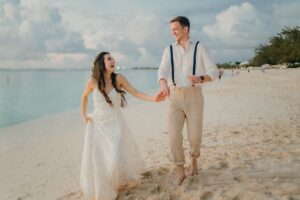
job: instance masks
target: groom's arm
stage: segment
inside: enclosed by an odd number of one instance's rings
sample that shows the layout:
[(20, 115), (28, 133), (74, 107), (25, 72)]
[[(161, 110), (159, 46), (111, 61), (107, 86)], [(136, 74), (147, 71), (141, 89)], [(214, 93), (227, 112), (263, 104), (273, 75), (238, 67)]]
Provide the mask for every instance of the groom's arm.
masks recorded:
[(218, 69), (216, 65), (208, 48), (204, 45), (202, 45), (202, 49), (201, 51), (202, 55), (201, 56), (203, 59), (203, 63), (205, 70), (208, 73), (204, 74), (205, 79), (204, 82), (207, 82), (215, 80), (218, 78), (219, 73)]
[(163, 78), (159, 80), (160, 87), (160, 91), (166, 96), (169, 96), (170, 93), (169, 88), (167, 82), (168, 81), (164, 78)]
[(165, 48), (161, 61), (160, 66), (158, 70), (158, 81), (160, 86), (160, 90), (165, 96), (169, 96), (169, 94), (170, 94), (168, 85), (167, 81), (170, 69), (170, 54), (168, 46), (167, 48)]

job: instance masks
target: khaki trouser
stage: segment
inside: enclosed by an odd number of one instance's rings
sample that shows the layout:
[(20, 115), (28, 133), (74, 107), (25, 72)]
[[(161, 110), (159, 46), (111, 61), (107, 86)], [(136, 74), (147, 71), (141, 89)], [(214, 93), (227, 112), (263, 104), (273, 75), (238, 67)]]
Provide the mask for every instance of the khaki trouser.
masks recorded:
[(168, 110), (168, 131), (169, 139), (173, 161), (175, 165), (183, 165), (185, 161), (184, 155), (183, 140), (183, 136), (182, 131), (185, 120), (186, 120), (187, 124), (188, 139), (190, 146), (190, 155), (194, 157), (200, 157), (201, 142), (202, 138), (203, 116), (204, 100), (202, 91), (202, 87), (194, 87), (180, 88), (172, 86), (170, 89), (169, 105)]

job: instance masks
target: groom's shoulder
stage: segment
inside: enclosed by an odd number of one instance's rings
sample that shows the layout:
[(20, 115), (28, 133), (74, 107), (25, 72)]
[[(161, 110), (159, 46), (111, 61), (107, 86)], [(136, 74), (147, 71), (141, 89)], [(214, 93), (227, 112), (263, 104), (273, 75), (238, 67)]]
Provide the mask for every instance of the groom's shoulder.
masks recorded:
[(169, 53), (170, 49), (170, 47), (171, 45), (174, 46), (174, 44), (168, 44), (170, 45), (168, 45), (165, 47), (163, 52), (164, 54)]

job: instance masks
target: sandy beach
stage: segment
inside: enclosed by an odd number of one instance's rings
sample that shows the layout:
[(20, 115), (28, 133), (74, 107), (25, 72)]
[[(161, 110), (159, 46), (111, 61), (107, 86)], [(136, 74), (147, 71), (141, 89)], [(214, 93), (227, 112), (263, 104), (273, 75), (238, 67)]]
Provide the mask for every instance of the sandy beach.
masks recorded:
[[(170, 161), (170, 155), (165, 123), (166, 119), (167, 101), (160, 103), (141, 102), (129, 106), (124, 110), (124, 114), (137, 141), (141, 152), (152, 176), (142, 178), (138, 188), (120, 193), (118, 200), (217, 200), (228, 199), (232, 200), (277, 199), (291, 200), (300, 199), (300, 68), (296, 69), (268, 70), (264, 74), (259, 70), (243, 71), (237, 76), (230, 77), (204, 85), (205, 103), (204, 128), (201, 155), (199, 162), (199, 175), (186, 178), (181, 186), (173, 186), (174, 167)], [(81, 120), (78, 110), (56, 115), (50, 116), (0, 129), (0, 200), (87, 200), (80, 191), (79, 182), (79, 176), (85, 127)], [(188, 144), (185, 139), (185, 146), (187, 158), (186, 166), (188, 167)], [(183, 133), (186, 138), (186, 129)]]

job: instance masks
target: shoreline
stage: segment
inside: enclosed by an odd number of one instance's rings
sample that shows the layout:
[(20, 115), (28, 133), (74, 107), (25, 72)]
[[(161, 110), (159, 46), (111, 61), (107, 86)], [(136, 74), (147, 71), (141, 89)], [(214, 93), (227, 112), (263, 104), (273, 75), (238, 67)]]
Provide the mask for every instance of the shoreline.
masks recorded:
[[(12, 123), (1, 126), (0, 127), (0, 133), (2, 128), (3, 129), (14, 126), (20, 124), (24, 123), (41, 119), (62, 114), (74, 111), (78, 108), (73, 108), (63, 111), (57, 111), (56, 113), (52, 113), (45, 115), (24, 120), (24, 119), (20, 121), (16, 122), (12, 122)], [(225, 69), (225, 73), (226, 72), (222, 78), (222, 80), (233, 78), (237, 76), (239, 76), (239, 74), (237, 75), (232, 75), (231, 70), (232, 69)], [(134, 103), (132, 104), (139, 103), (140, 100), (136, 100), (135, 98), (128, 94), (127, 93), (127, 97), (129, 101), (129, 103)], [(268, 72), (268, 70), (272, 71), (273, 70), (287, 70), (285, 71), (292, 70), (300, 71), (300, 67), (299, 69), (286, 68), (288, 69), (268, 69), (265, 71)], [(152, 94), (154, 94), (156, 90), (152, 89), (143, 91), (144, 92)], [(255, 71), (260, 71), (260, 68), (255, 68), (251, 71), (257, 72)], [(245, 74), (246, 70), (245, 70), (240, 71)], [(158, 84), (157, 87), (158, 88), (159, 88)], [(208, 85), (212, 83), (207, 84)], [(92, 96), (89, 97), (92, 98)], [(132, 70), (134, 69), (129, 69)], [(53, 70), (56, 71), (58, 70)], [(65, 70), (60, 70), (63, 71)], [(146, 70), (148, 70), (147, 68)], [(14, 71), (13, 69), (12, 71)], [(58, 71), (60, 71), (59, 69)], [(216, 81), (218, 81), (217, 79)], [(80, 109), (79, 107), (78, 109)]]
[[(34, 122), (37, 120), (42, 120), (45, 118), (49, 118), (54, 117), (72, 112), (77, 112), (75, 111), (80, 110), (80, 104), (79, 106), (75, 108), (76, 107), (67, 110), (61, 111), (55, 112), (57, 113), (52, 113), (45, 115), (33, 118), (30, 118), (25, 120), (23, 119), (22, 121), (14, 122), (11, 123), (6, 125), (0, 126), (0, 136), (1, 134), (1, 129), (5, 129), (11, 127), (12, 127), (23, 124), (23, 123), (27, 123)], [(141, 100), (138, 100), (133, 97), (129, 94), (127, 92), (126, 99), (130, 104), (139, 104)], [(150, 94), (154, 94), (155, 92), (155, 90), (151, 89), (150, 90), (144, 91), (142, 91)], [(92, 110), (92, 106), (93, 105), (89, 105), (89, 110)], [(89, 98), (90, 99), (92, 99), (92, 93)], [(92, 104), (92, 101), (90, 101), (91, 103)], [(1, 153), (1, 149), (0, 151)]]

